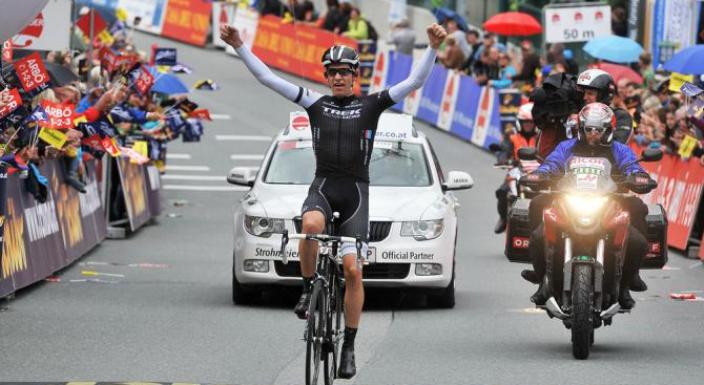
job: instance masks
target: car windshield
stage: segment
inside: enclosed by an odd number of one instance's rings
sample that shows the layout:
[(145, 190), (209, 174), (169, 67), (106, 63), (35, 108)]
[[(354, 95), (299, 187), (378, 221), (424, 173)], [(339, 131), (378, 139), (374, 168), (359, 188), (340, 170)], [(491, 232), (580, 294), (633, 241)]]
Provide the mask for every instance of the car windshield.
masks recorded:
[[(427, 160), (421, 144), (398, 142), (375, 142), (370, 162), (370, 186), (376, 186), (417, 187), (430, 185), (432, 180), (429, 171)], [(278, 143), (265, 174), (264, 182), (272, 184), (309, 184), (314, 180), (315, 160), (311, 141), (284, 141)]]

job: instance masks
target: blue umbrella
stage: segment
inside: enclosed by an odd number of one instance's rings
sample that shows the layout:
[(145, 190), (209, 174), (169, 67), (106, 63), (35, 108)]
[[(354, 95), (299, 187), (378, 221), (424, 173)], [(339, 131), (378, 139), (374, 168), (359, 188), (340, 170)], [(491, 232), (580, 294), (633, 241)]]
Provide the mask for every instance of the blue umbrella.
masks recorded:
[(641, 53), (643, 52), (643, 48), (634, 40), (614, 35), (610, 35), (592, 39), (585, 44), (583, 50), (595, 58), (605, 60), (616, 63), (628, 63), (637, 62)]
[(444, 23), (446, 20), (451, 19), (455, 20), (457, 23), (459, 28), (464, 31), (468, 31), (469, 29), (467, 23), (462, 16), (461, 16), (454, 11), (448, 8), (443, 7), (433, 8), (432, 12), (435, 17), (440, 24)]
[(668, 71), (686, 74), (704, 74), (704, 45), (695, 45), (686, 48), (676, 53), (671, 59), (664, 63), (663, 68)]
[(171, 74), (158, 72), (155, 67), (149, 67), (150, 73), (154, 76), (155, 82), (151, 89), (152, 92), (160, 93), (169, 95), (174, 94), (179, 94), (188, 93), (189, 91), (188, 87), (176, 76)]

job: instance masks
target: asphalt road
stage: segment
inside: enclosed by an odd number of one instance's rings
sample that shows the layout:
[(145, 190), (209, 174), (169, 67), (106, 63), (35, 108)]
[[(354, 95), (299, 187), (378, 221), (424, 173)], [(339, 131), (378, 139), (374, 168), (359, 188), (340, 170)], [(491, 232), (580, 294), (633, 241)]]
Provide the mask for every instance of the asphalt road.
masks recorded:
[[(218, 91), (193, 91), (193, 99), (220, 116), (207, 126), (202, 143), (171, 144), (168, 175), (163, 179), (163, 213), (156, 224), (143, 228), (127, 240), (110, 240), (60, 274), (60, 283), (41, 283), (18, 294), (0, 315), (0, 381), (144, 381), (249, 384), (303, 384), (303, 324), (292, 315), (293, 295), (274, 295), (257, 307), (233, 306), (231, 299), (232, 206), (243, 193), (230, 190), (223, 177), (232, 166), (256, 166), (269, 143), (239, 139), (227, 135), (273, 135), (283, 128), (294, 105), (259, 85), (238, 60), (214, 49), (204, 50), (145, 35), (138, 35), (139, 47), (146, 50), (152, 42), (179, 48), (179, 59), (196, 70), (184, 78), (189, 84), (210, 77), (223, 87)], [(348, 384), (664, 384), (701, 384), (704, 380), (704, 302), (677, 302), (667, 298), (670, 292), (704, 289), (704, 266), (673, 252), (667, 270), (644, 272), (650, 291), (635, 294), (638, 304), (633, 314), (617, 317), (612, 327), (598, 329), (590, 360), (578, 362), (572, 358), (569, 333), (562, 324), (531, 308), (528, 298), (535, 288), (518, 277), (523, 265), (509, 264), (503, 255), (503, 237), (492, 234), (496, 217), (493, 191), (504, 175), (491, 167), (492, 157), (468, 144), (424, 124), (417, 123), (433, 143), (444, 169), (469, 171), (475, 179), (475, 188), (457, 193), (461, 201), (457, 265), (457, 306), (451, 310), (425, 310), (422, 298), (385, 291), (370, 292), (358, 339), (358, 375)], [(102, 277), (105, 282), (70, 282), (82, 278), (82, 269), (118, 275)]]

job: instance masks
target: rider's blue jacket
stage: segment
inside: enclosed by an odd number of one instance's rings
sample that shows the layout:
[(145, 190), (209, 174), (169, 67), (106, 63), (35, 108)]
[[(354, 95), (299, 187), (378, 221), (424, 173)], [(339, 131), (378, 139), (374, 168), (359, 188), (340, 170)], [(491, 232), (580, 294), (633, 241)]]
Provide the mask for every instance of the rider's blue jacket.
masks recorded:
[[(542, 174), (563, 175), (568, 164), (569, 157), (582, 154), (575, 154), (576, 147), (580, 144), (577, 139), (569, 139), (561, 142), (548, 156), (543, 163), (535, 172)], [(594, 150), (607, 152), (610, 148), (611, 152), (601, 156), (609, 156), (615, 169), (625, 175), (630, 175), (634, 173), (647, 173), (636, 161), (637, 159), (631, 148), (619, 142), (613, 141), (609, 147), (592, 147)], [(585, 145), (581, 145), (583, 149), (588, 147)]]

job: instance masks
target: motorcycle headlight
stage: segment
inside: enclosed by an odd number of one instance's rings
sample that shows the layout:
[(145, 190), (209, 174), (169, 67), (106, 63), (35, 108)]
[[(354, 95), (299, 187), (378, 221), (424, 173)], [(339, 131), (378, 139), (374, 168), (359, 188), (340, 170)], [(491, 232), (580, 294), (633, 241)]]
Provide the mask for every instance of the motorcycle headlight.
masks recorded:
[(401, 227), (401, 236), (412, 237), (417, 240), (428, 240), (437, 238), (442, 234), (443, 228), (443, 219), (438, 219), (436, 220), (404, 221)]
[(284, 221), (283, 219), (275, 219), (266, 217), (250, 216), (245, 216), (244, 223), (244, 227), (249, 234), (261, 237), (268, 237), (275, 233), (282, 233), (285, 228)]
[(594, 222), (597, 216), (608, 201), (608, 197), (604, 196), (584, 195), (575, 195), (567, 194), (565, 200), (571, 214), (576, 216), (578, 223), (585, 226), (591, 226)]

